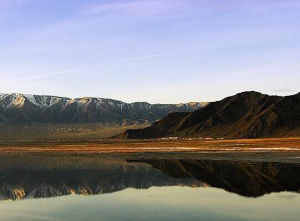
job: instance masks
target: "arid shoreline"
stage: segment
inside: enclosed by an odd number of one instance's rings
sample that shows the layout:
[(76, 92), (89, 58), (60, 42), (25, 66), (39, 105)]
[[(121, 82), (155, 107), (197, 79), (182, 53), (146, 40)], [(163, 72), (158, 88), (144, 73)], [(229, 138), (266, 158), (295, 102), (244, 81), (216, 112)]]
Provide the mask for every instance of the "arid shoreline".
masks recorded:
[(112, 153), (137, 153), (141, 152), (146, 153), (165, 153), (180, 152), (184, 153), (189, 152), (296, 152), (300, 151), (300, 138), (265, 138), (263, 139), (248, 139), (226, 140), (101, 140), (97, 141), (89, 140), (78, 142), (58, 142), (18, 143), (4, 143), (0, 144), (0, 153), (58, 153), (81, 154)]

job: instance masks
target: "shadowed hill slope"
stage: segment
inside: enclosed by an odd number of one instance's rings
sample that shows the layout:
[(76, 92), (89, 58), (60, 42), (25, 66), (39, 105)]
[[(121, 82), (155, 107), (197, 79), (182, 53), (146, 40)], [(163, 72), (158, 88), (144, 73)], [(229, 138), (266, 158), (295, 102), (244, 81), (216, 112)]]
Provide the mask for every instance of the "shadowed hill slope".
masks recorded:
[(240, 138), (274, 137), (291, 136), (300, 136), (300, 93), (292, 96), (281, 97), (279, 96), (271, 96), (252, 91), (250, 92), (243, 92), (216, 102), (212, 102), (202, 109), (189, 113), (173, 113), (154, 123), (151, 126), (144, 129), (128, 130), (118, 137), (125, 138), (131, 138), (135, 139), (146, 138), (157, 138), (167, 136), (194, 137), (209, 137)]

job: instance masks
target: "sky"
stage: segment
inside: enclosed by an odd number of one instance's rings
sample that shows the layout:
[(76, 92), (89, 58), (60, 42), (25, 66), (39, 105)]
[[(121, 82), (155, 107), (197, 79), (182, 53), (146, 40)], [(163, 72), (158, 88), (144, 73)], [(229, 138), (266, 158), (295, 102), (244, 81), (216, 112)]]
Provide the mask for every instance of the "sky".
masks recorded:
[(56, 95), (70, 97), (97, 97), (112, 98), (128, 102), (145, 101), (152, 103), (177, 103), (195, 101), (215, 101), (242, 91), (253, 90), (268, 94), (287, 95), (298, 93), (300, 88), (300, 0), (90, 0), (0, 0), (0, 93), (18, 93)]

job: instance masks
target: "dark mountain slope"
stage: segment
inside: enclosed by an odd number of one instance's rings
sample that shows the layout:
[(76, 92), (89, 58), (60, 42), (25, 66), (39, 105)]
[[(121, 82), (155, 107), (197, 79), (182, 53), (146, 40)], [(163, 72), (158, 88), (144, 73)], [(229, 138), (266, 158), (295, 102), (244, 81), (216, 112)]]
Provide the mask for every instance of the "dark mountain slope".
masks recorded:
[(176, 113), (170, 114), (161, 120), (144, 129), (128, 130), (119, 137), (126, 138), (154, 138), (166, 136), (194, 137), (198, 136), (205, 137), (245, 138), (269, 137), (282, 136), (296, 136), (300, 135), (300, 93), (292, 96), (283, 97), (266, 95), (256, 92), (244, 92), (224, 99), (220, 101), (210, 103), (205, 107), (190, 113)]

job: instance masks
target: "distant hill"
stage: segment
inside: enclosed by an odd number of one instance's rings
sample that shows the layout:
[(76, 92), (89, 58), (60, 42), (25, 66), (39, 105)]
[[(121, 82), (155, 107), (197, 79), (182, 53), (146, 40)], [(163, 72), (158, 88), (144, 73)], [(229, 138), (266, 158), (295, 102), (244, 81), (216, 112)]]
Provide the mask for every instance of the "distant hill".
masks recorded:
[(243, 92), (216, 102), (212, 102), (203, 108), (190, 113), (172, 113), (160, 120), (154, 123), (149, 127), (142, 129), (137, 129), (127, 130), (118, 137), (125, 138), (131, 138), (135, 139), (146, 138), (156, 138), (168, 136), (191, 137), (233, 138), (248, 138), (269, 137), (300, 136), (300, 93), (292, 96), (281, 97), (279, 96), (271, 96), (252, 91), (250, 92)]
[(126, 123), (124, 124), (153, 122), (173, 112), (190, 112), (198, 109), (206, 105), (206, 103), (197, 102), (182, 104), (151, 104), (144, 102), (127, 103), (120, 101), (111, 99), (99, 98), (91, 98), (89, 97), (72, 99), (63, 97), (34, 95), (14, 94), (0, 94), (0, 123), (18, 124), (39, 123)]

